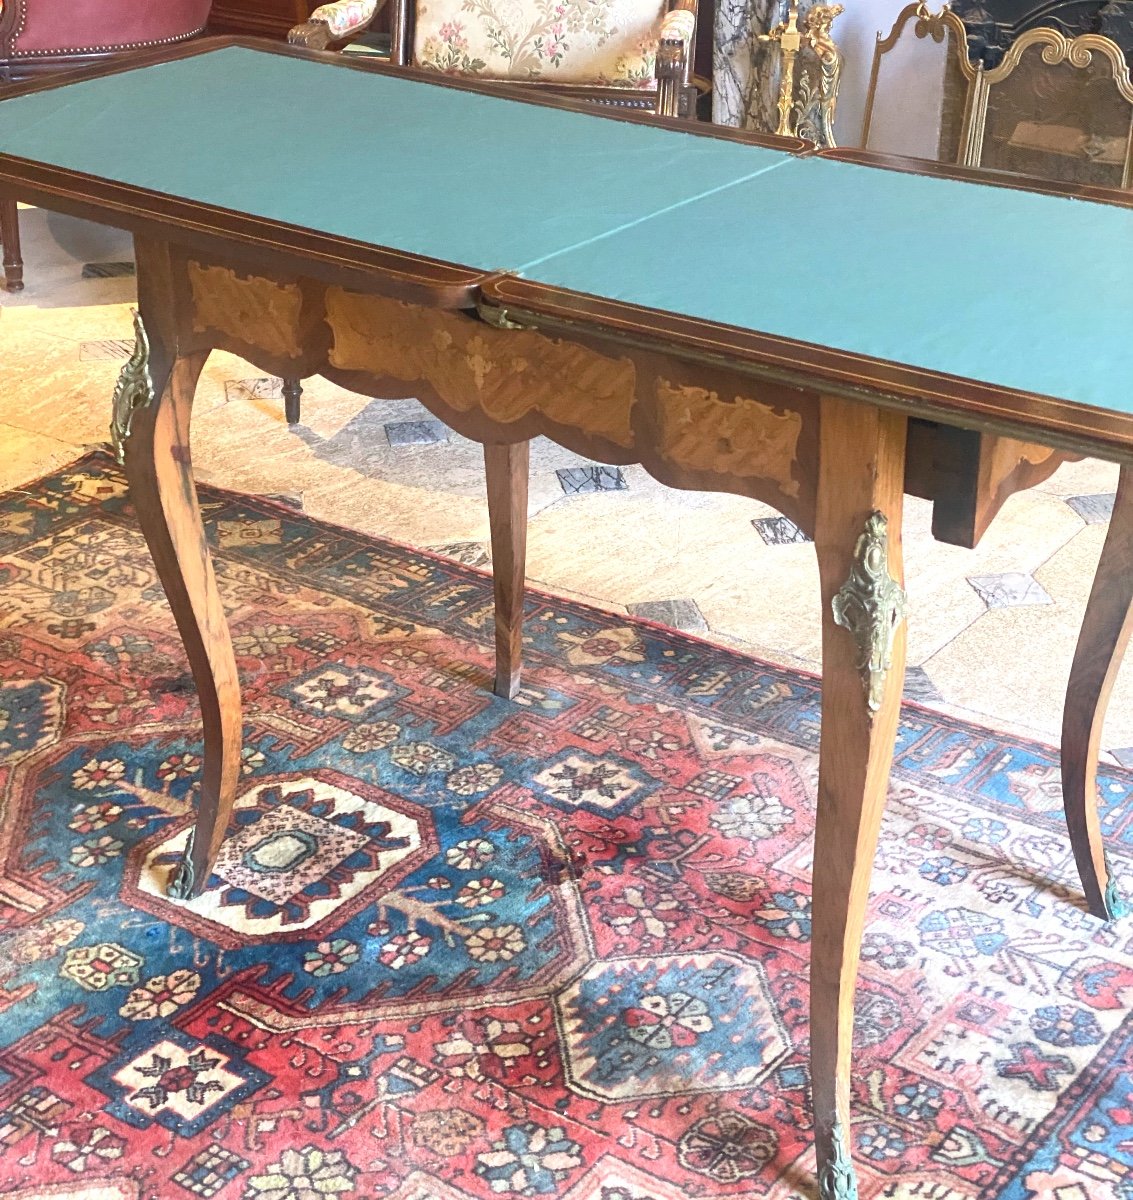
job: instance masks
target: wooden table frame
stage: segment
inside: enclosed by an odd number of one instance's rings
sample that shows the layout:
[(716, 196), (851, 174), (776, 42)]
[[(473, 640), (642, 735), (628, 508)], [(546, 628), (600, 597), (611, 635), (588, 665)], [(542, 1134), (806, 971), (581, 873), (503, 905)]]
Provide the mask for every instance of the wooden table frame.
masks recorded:
[[(139, 340), (115, 393), (113, 427), (139, 520), (186, 649), (203, 710), (204, 760), (197, 824), (169, 891), (187, 897), (203, 888), (227, 828), (240, 771), (241, 704), (236, 663), (197, 502), (188, 443), (194, 388), (211, 349), (225, 349), (285, 378), (319, 374), (365, 395), (418, 398), (447, 425), (484, 444), (495, 580), (498, 694), (512, 696), (519, 685), (529, 439), (540, 434), (592, 459), (618, 464), (640, 462), (656, 478), (675, 487), (734, 492), (770, 503), (814, 537), (819, 566), (823, 614), (823, 712), (814, 868), (811, 962), (811, 1064), (819, 1192), (823, 1200), (844, 1200), (856, 1194), (848, 1143), (853, 1002), (869, 883), (893, 752), (904, 674), (901, 518), (906, 489), (936, 501), (938, 534), (972, 544), (1008, 494), (1047, 475), (1070, 454), (1094, 454), (1124, 464), (1114, 513), (1071, 674), (1063, 735), (1063, 781), (1069, 833), (1091, 912), (1108, 919), (1119, 909), (1098, 825), (1095, 777), (1104, 710), (1133, 621), (1133, 417), (609, 302), (353, 242), (0, 155), (0, 193), (131, 230), (136, 238)], [(835, 151), (835, 157), (1018, 187), (1019, 179)], [(601, 114), (572, 101), (533, 99), (512, 86), (445, 85), (589, 112), (594, 119), (641, 120), (627, 113)], [(471, 387), (466, 374), (520, 362), (521, 387)], [(242, 40), (225, 39), (133, 57), (130, 66), (169, 61)], [(689, 130), (693, 135), (732, 137), (806, 154), (805, 144), (714, 130)], [(1041, 189), (1133, 207), (1125, 193), (1054, 186)], [(334, 58), (342, 69), (389, 70)], [(325, 56), (280, 47), (297, 58)], [(84, 76), (128, 69), (114, 64)]]

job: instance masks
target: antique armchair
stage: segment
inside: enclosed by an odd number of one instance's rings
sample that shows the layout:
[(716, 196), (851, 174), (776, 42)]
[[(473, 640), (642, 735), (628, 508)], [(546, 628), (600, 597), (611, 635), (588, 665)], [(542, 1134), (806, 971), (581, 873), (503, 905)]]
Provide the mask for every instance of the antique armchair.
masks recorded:
[[(141, 3), (133, 0), (0, 0), (0, 84), (47, 71), (91, 63), (109, 55), (180, 41), (204, 32), (212, 0), (164, 0), (160, 3)], [(19, 241), (18, 212), (14, 202), (0, 200), (0, 237), (6, 286), (11, 292), (23, 288), (23, 267)]]
[[(696, 93), (691, 81), (691, 52), (695, 35), (696, 0), (526, 0), (506, 4), (496, 0), (395, 0), (391, 17), (390, 58), (395, 65), (432, 69), (446, 74), (528, 83), (602, 103), (654, 111), (668, 116), (693, 115)], [(338, 0), (314, 10), (309, 21), (291, 30), (289, 42), (318, 49), (346, 42), (369, 29), (385, 0)]]
[(923, 1), (909, 4), (899, 14), (888, 36), (878, 33), (866, 100), (861, 145), (867, 149), (951, 163), (965, 162), (966, 147), (962, 145), (968, 117), (967, 107), (978, 68), (968, 58), (965, 25), (946, 5), (937, 13), (931, 12)]
[[(697, 92), (690, 71), (698, 0), (523, 0), (505, 5), (497, 0), (393, 0), (389, 58), (394, 65), (422, 68), (452, 75), (523, 83), (593, 102), (675, 117), (694, 117)], [(342, 46), (370, 29), (386, 0), (338, 0), (315, 9), (310, 20), (290, 30), (288, 42), (318, 50)], [(301, 383), (296, 379), (283, 380), (286, 420), (293, 424), (300, 420)]]

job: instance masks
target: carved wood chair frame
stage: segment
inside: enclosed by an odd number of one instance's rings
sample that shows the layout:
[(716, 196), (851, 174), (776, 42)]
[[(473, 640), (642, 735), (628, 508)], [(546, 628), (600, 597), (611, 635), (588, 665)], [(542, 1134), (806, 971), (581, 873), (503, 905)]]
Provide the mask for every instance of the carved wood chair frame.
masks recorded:
[(922, 40), (928, 38), (939, 44), (952, 35), (952, 45), (957, 48), (958, 63), (966, 82), (966, 93), (961, 125), (959, 163), (967, 165), (969, 156), (968, 133), (971, 127), (971, 116), (982, 71), (969, 60), (967, 53), (967, 30), (962, 20), (945, 5), (937, 12), (931, 12), (924, 0), (915, 0), (900, 11), (888, 36), (878, 33), (876, 42), (866, 100), (861, 145), (868, 146), (873, 118), (878, 84), (883, 58), (896, 47), (901, 40), (909, 23), (915, 22), (913, 33), (916, 38)]

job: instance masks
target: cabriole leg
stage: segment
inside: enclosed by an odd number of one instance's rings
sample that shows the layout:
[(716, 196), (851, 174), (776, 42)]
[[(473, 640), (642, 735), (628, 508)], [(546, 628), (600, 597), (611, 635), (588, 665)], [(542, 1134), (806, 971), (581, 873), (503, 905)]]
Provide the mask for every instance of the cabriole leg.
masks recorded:
[(240, 770), (241, 738), (241, 704), (235, 659), (203, 529), (189, 453), (189, 426), (195, 387), (207, 355), (202, 353), (175, 359), (176, 326), (168, 248), (141, 238), (136, 240), (139, 299), (138, 347), (124, 371), (115, 400), (115, 440), (128, 477), (131, 498), (178, 628), (191, 667), (201, 705), (204, 737), (204, 760), (197, 821), (182, 863), (171, 877), (167, 890), (175, 899), (196, 895), (204, 886), (227, 828)]
[(529, 465), (529, 442), (507, 445), (484, 445), (484, 452), (492, 551), (495, 612), (496, 669), (494, 691), (501, 697), (512, 699), (519, 690), (522, 668), (522, 630), (524, 607)]
[(901, 532), (906, 418), (901, 415), (825, 397), (822, 406), (815, 538), (823, 603), (823, 681), (819, 788), (813, 872), (813, 930), (811, 950), (811, 1065), (819, 1191), (822, 1200), (852, 1200), (858, 1193), (850, 1155), (850, 1079), (854, 997), (866, 903), (895, 740), (905, 666), (905, 634)]
[(1100, 744), (1108, 701), (1133, 629), (1133, 468), (1123, 466), (1109, 528), (1098, 565), (1070, 673), (1063, 718), (1061, 764), (1064, 804), (1071, 843), (1090, 913), (1105, 920), (1113, 920), (1129, 911), (1117, 892), (1105, 851), (1099, 822), (1096, 774)]

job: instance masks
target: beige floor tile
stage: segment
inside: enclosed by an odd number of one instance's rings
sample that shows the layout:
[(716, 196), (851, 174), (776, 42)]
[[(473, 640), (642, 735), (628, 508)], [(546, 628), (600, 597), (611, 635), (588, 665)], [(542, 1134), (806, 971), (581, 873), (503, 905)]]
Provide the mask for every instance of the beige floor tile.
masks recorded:
[(110, 402), (120, 364), (87, 363), (81, 371), (58, 365), (45, 358), (44, 369), (16, 375), (13, 381), (6, 371), (4, 383), (0, 390), (0, 421), (33, 433), (42, 434), (80, 446), (94, 446), (107, 443), (111, 411)]
[(1078, 461), (1064, 464), (1046, 481), (1039, 485), (1037, 490), (1060, 496), (1090, 495), (1115, 492), (1119, 470), (1116, 464), (1099, 462), (1090, 458)]
[(681, 530), (679, 522), (651, 520), (650, 502), (627, 491), (564, 496), (540, 511), (531, 522), (528, 537), (528, 574), (548, 588), (567, 587), (587, 594), (616, 596), (625, 604), (684, 595), (679, 577), (683, 564), (680, 559)]
[[(1086, 605), (1108, 526), (1103, 525), (1085, 525), (1063, 547), (1034, 572), (1035, 578), (1059, 605), (1064, 605), (1068, 616), (1077, 617)], [(1069, 622), (1072, 629), (1076, 629), (1078, 622), (1075, 618)]]
[[(992, 610), (925, 665), (934, 683), (950, 702), (993, 720), (1005, 719), (1053, 738), (1058, 737), (1065, 688), (1076, 639), (1074, 628), (1055, 607)], [(1133, 692), (1128, 677), (1120, 680), (1111, 702), (1103, 746), (1133, 746)], [(1019, 648), (1019, 654), (1004, 654), (1004, 645)]]
[[(1104, 526), (1087, 526), (1035, 573), (1035, 577), (1055, 601), (1054, 605), (989, 610), (960, 637), (924, 664), (934, 682), (951, 702), (983, 715), (1007, 720), (1056, 738), (1059, 733), (1064, 695), (1079, 628), (1105, 532)], [(1133, 747), (1133, 670), (1121, 671), (1109, 706), (1103, 746)]]

